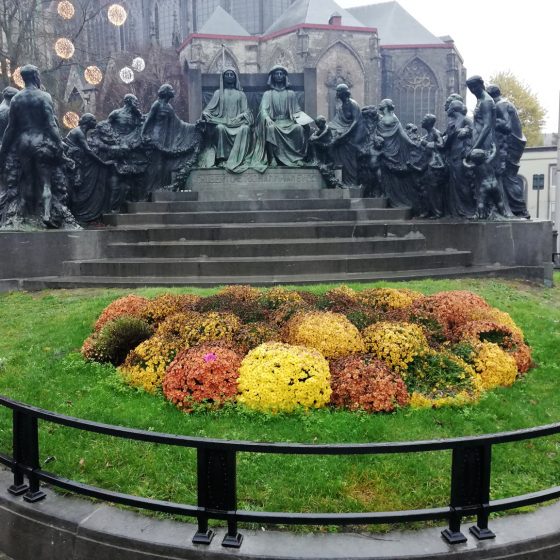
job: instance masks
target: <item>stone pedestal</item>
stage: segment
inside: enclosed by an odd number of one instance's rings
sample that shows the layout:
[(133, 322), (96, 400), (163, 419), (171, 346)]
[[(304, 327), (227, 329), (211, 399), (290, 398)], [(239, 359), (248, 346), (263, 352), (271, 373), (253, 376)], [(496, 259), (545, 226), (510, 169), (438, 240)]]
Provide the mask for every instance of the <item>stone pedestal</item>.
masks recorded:
[(277, 190), (281, 189), (300, 190), (319, 189), (327, 187), (319, 171), (316, 167), (291, 168), (281, 167), (279, 168), (269, 168), (264, 174), (250, 169), (240, 174), (230, 173), (223, 169), (196, 169), (192, 171), (189, 177), (188, 185), (193, 191), (202, 192), (208, 189), (229, 189), (233, 188)]

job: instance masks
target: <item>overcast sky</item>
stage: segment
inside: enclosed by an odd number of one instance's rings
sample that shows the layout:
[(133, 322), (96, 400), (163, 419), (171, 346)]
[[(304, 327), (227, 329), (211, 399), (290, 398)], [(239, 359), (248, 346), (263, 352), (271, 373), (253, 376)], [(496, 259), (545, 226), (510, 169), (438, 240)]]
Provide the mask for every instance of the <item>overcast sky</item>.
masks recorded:
[[(498, 71), (509, 70), (531, 87), (547, 111), (545, 132), (557, 131), (560, 88), (560, 0), (532, 0), (518, 3), (511, 0), (473, 0), (462, 2), (455, 0), (399, 0), (399, 4), (436, 36), (451, 35), (462, 56), (469, 75), (479, 74), (486, 79)], [(367, 0), (337, 0), (340, 6), (345, 8), (373, 3)]]

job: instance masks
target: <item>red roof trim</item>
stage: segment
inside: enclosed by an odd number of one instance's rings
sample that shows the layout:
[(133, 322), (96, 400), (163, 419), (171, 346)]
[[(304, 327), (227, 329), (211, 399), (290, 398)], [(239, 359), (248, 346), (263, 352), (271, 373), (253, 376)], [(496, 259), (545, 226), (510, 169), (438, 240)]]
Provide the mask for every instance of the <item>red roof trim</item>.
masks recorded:
[(441, 44), (405, 44), (387, 45), (381, 44), (379, 48), (390, 49), (418, 49), (423, 48), (438, 49), (436, 48), (447, 49), (454, 48), (454, 43), (443, 43)]
[(368, 33), (377, 33), (377, 28), (367, 27), (344, 26), (344, 25), (339, 26), (326, 24), (309, 24), (301, 24), (277, 31), (267, 35), (257, 36), (244, 36), (207, 34), (193, 33), (186, 38), (178, 50), (181, 51), (194, 39), (211, 39), (230, 40), (251, 41), (260, 42), (269, 40), (281, 36), (292, 33), (301, 29), (321, 30), (344, 31), (348, 31)]

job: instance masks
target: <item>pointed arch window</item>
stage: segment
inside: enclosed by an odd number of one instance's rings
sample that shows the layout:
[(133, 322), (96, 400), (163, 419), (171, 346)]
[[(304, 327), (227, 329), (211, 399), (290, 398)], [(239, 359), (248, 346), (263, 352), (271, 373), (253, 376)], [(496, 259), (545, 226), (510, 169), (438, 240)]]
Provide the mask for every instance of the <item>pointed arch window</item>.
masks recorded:
[(436, 114), (439, 101), (439, 88), (435, 75), (428, 65), (416, 57), (396, 76), (393, 91), (394, 102), (396, 107), (396, 113), (403, 124), (410, 123), (420, 124), (424, 115), (428, 113)]

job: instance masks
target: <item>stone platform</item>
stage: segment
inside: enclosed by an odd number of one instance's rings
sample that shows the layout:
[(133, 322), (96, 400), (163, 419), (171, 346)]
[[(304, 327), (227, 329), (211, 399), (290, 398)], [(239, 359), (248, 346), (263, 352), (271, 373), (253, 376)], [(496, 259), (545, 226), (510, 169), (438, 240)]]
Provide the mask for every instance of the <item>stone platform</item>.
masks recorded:
[(241, 187), (247, 189), (256, 188), (262, 190), (270, 190), (287, 188), (298, 190), (320, 189), (326, 186), (324, 181), (317, 167), (286, 168), (269, 168), (264, 174), (250, 169), (241, 174), (230, 173), (220, 169), (194, 169), (190, 174), (187, 185), (191, 190), (202, 192), (209, 190), (215, 190), (226, 191), (232, 187)]
[[(220, 544), (225, 533), (225, 528), (216, 528), (216, 536), (209, 546), (191, 544), (196, 527), (191, 524), (156, 519), (78, 498), (58, 495), (48, 488), (43, 488), (47, 495), (47, 499), (32, 505), (4, 491), (0, 492), (0, 549), (16, 560), (224, 560), (232, 559), (243, 560), (283, 559), (288, 560), (470, 560), (560, 560), (560, 504), (540, 508), (535, 513), (491, 519), (491, 527), (497, 536), (494, 540), (478, 541), (468, 531), (468, 525), (462, 526), (462, 532), (469, 537), (466, 543), (451, 546), (440, 537), (441, 527), (412, 531), (396, 531), (388, 533), (373, 533), (361, 532), (332, 534), (324, 533), (295, 534), (287, 531), (251, 530), (241, 529), (245, 539), (240, 549), (226, 549)], [(12, 481), (11, 474), (0, 468), (0, 489), (8, 488)]]
[(156, 192), (151, 202), (129, 204), (127, 213), (105, 216), (106, 228), (74, 232), (0, 233), (0, 290), (86, 287), (213, 286), (231, 284), (273, 285), (386, 280), (405, 280), (430, 277), (500, 276), (526, 279), (543, 284), (552, 283), (551, 245), (553, 228), (550, 222), (531, 222), (520, 220), (493, 222), (478, 222), (443, 220), (431, 221), (411, 220), (409, 208), (390, 208), (384, 198), (362, 198), (361, 189), (334, 189), (302, 187), (322, 179), (317, 169), (272, 170), (263, 176), (278, 179), (283, 175), (290, 179), (282, 188), (276, 182), (217, 186), (205, 179), (220, 176), (222, 181), (245, 179), (251, 175), (234, 176), (222, 170), (201, 170), (191, 192)]

